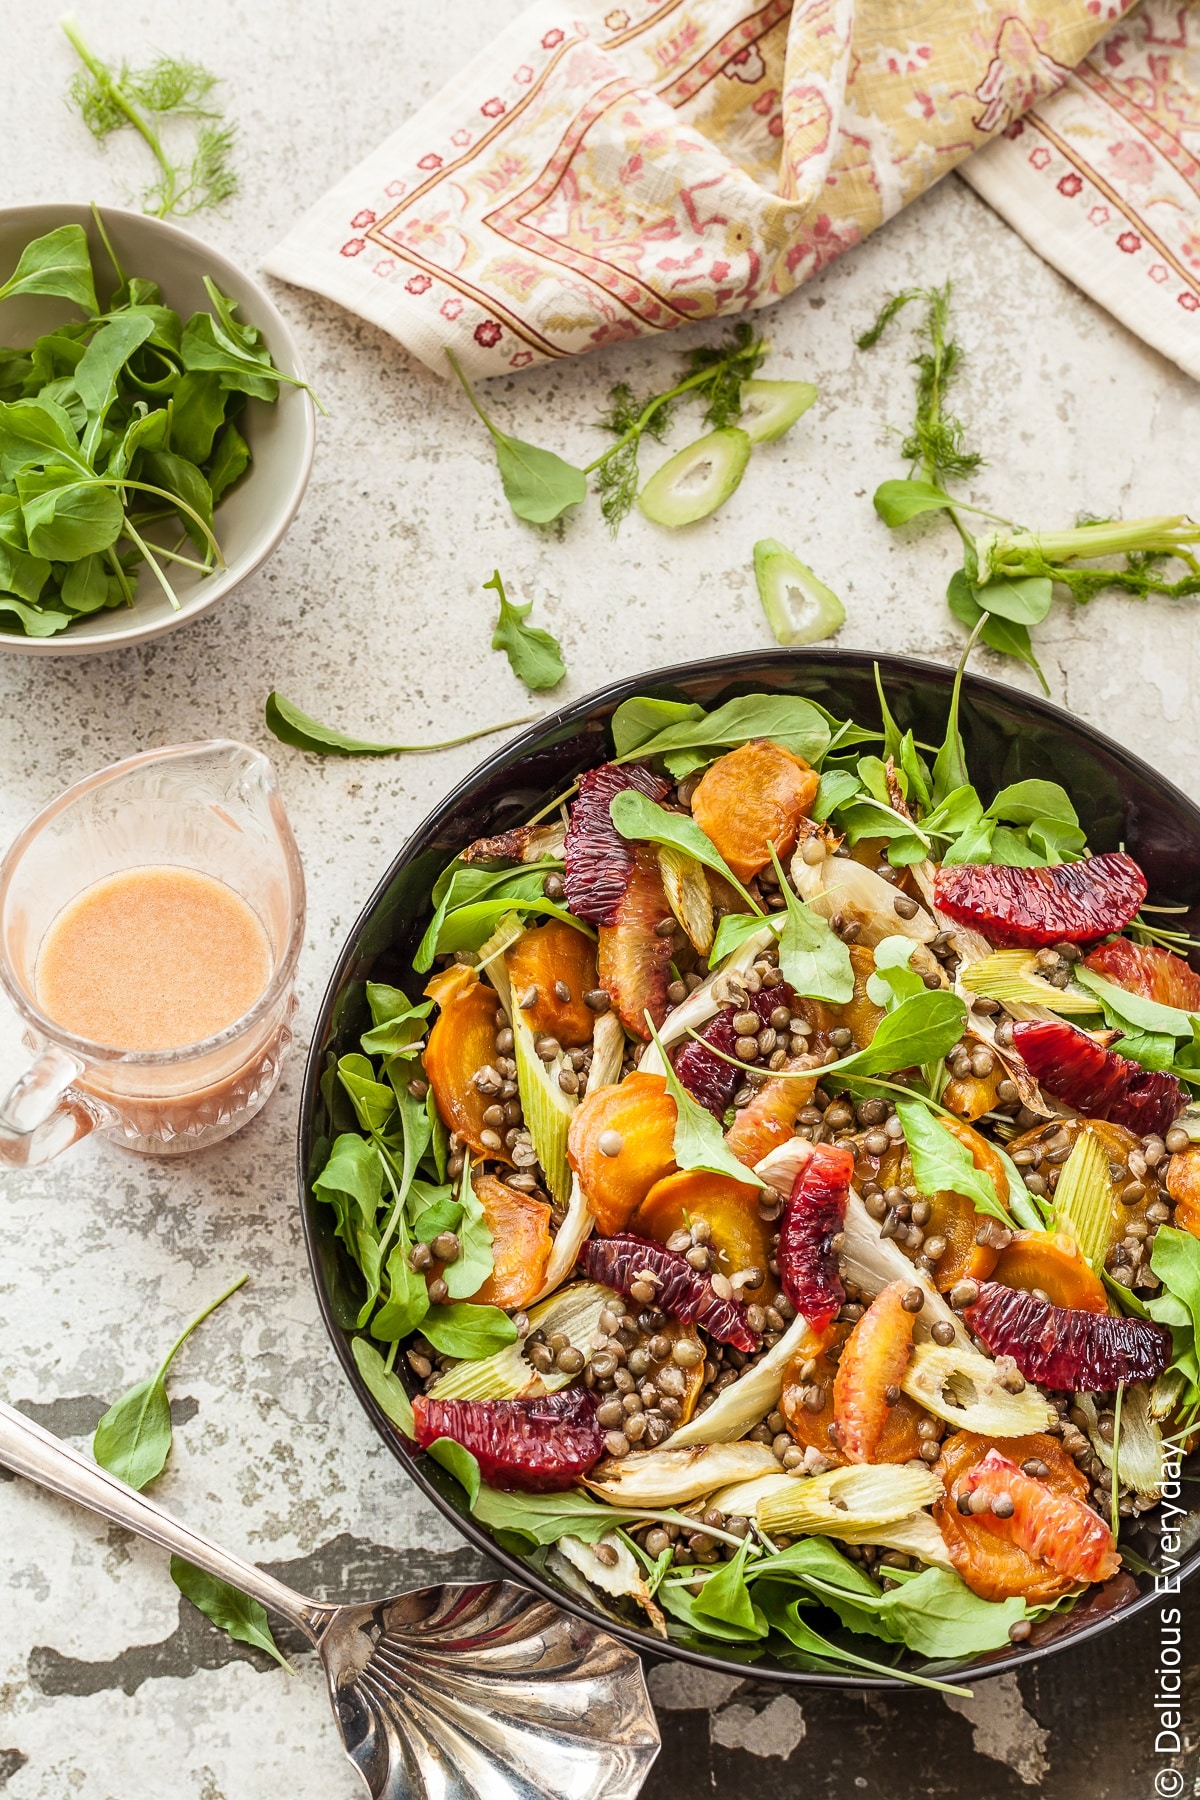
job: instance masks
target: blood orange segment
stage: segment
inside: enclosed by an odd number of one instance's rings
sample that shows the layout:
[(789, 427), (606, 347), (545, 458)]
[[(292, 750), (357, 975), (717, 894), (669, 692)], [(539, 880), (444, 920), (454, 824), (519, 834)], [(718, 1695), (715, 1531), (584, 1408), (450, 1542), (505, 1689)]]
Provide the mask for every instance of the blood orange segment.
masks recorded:
[(1025, 1379), (1055, 1390), (1107, 1394), (1120, 1383), (1155, 1380), (1168, 1365), (1173, 1350), (1170, 1330), (1156, 1322), (1056, 1306), (1027, 1292), (987, 1281), (965, 1315), (969, 1325), (994, 1356), (1009, 1355)]
[(452, 1438), (474, 1455), (488, 1485), (507, 1491), (549, 1492), (565, 1490), (592, 1468), (604, 1452), (604, 1434), (595, 1417), (595, 1402), (585, 1390), (572, 1388), (538, 1398), (497, 1401), (440, 1400), (418, 1394), (412, 1401), (416, 1441), (425, 1449), (438, 1438)]
[(620, 766), (606, 763), (579, 776), (579, 793), (572, 806), (564, 849), (564, 882), (568, 905), (573, 914), (601, 926), (614, 924), (634, 865), (634, 849), (617, 831), (609, 812), (614, 795), (632, 787), (658, 802), (669, 791), (670, 783), (639, 763)]
[(1160, 1071), (1147, 1070), (1115, 1050), (1104, 1049), (1084, 1032), (1061, 1021), (1020, 1021), (1013, 1026), (1012, 1045), (1046, 1093), (1083, 1113), (1123, 1125), (1137, 1136), (1164, 1135), (1188, 1098), (1178, 1079)]
[(1001, 1601), (1019, 1595), (1031, 1605), (1052, 1601), (1068, 1591), (1074, 1582), (1047, 1562), (1034, 1559), (1015, 1542), (982, 1523), (987, 1516), (960, 1512), (955, 1500), (966, 1474), (995, 1447), (1017, 1467), (1032, 1461), (1046, 1473), (1039, 1476), (1053, 1492), (1086, 1501), (1089, 1482), (1062, 1447), (1061, 1439), (1042, 1433), (993, 1440), (961, 1430), (944, 1440), (936, 1472), (942, 1479), (946, 1495), (931, 1508), (953, 1564), (972, 1591), (988, 1601)]
[(1133, 859), (1121, 851), (1088, 858), (1075, 863), (1036, 868), (984, 865), (941, 866), (935, 872), (934, 893), (937, 907), (956, 922), (976, 928), (998, 946), (1044, 947), (1061, 941), (1084, 942), (1123, 930), (1134, 918), (1147, 894), (1146, 878)]
[(1121, 1560), (1107, 1523), (1079, 1498), (1052, 1491), (1044, 1482), (1027, 1474), (994, 1446), (964, 1477), (960, 1490), (973, 1498), (979, 1494), (990, 1506), (976, 1516), (988, 1529), (1013, 1542), (1036, 1560), (1046, 1562), (1063, 1575), (1082, 1582), (1105, 1581), (1118, 1571)]
[(645, 1041), (649, 1036), (645, 1015), (648, 1011), (656, 1028), (662, 1024), (668, 1009), (667, 993), (673, 949), (671, 935), (661, 935), (658, 928), (673, 919), (662, 882), (657, 857), (650, 847), (639, 844), (632, 854), (632, 865), (625, 888), (613, 911), (613, 923), (599, 926), (598, 969), (600, 987), (608, 992), (622, 1023), (629, 1034)]
[(1083, 965), (1128, 991), (1165, 1005), (1188, 1011), (1200, 1011), (1200, 976), (1188, 963), (1171, 951), (1155, 945), (1138, 945), (1126, 938), (1118, 938), (1092, 949), (1083, 959)]
[(750, 1355), (759, 1348), (759, 1338), (747, 1323), (745, 1307), (736, 1301), (719, 1297), (709, 1278), (692, 1269), (685, 1258), (655, 1242), (632, 1234), (623, 1234), (607, 1239), (594, 1238), (584, 1243), (579, 1254), (579, 1265), (591, 1280), (627, 1295), (635, 1282), (648, 1277), (655, 1288), (654, 1306), (676, 1319), (697, 1324), (716, 1339)]
[(824, 1331), (846, 1298), (832, 1241), (843, 1229), (847, 1199), (855, 1165), (854, 1153), (844, 1146), (816, 1145), (809, 1160), (797, 1177), (781, 1223), (778, 1257), (779, 1274), (786, 1296), (816, 1332)]
[(891, 1407), (900, 1397), (900, 1385), (912, 1356), (915, 1314), (904, 1309), (903, 1300), (907, 1284), (899, 1280), (884, 1288), (855, 1326), (843, 1350), (833, 1388), (834, 1414), (838, 1441), (849, 1463), (863, 1463), (875, 1460)]

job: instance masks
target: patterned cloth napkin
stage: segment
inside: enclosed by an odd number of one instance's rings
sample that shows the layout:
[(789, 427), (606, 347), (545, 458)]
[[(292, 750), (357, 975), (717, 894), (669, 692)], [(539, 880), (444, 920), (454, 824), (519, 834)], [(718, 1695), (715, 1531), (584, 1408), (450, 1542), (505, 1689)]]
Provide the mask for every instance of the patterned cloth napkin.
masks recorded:
[(627, 0), (537, 0), (456, 79), (322, 199), (265, 260), (268, 272), (326, 295), (387, 330), (437, 373), (448, 374), (447, 345), (475, 377), (499, 374), (686, 323), (772, 304), (854, 245), (963, 160), (970, 183), (1048, 260), (1181, 366), (1200, 377), (1200, 14), (1177, 0), (1149, 0), (1129, 18), (1131, 0)]

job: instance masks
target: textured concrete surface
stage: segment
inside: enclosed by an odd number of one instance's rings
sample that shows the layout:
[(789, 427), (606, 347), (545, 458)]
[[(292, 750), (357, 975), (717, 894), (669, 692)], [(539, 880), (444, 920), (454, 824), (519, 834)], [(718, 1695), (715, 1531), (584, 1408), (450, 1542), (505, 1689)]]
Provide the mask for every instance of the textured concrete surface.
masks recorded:
[[(868, 505), (875, 482), (898, 471), (895, 434), (911, 404), (904, 338), (864, 358), (851, 341), (895, 286), (955, 276), (968, 367), (960, 404), (989, 463), (975, 490), (1003, 512), (1051, 526), (1085, 513), (1193, 511), (1200, 392), (1042, 265), (963, 187), (949, 183), (769, 318), (773, 373), (817, 380), (822, 400), (787, 442), (761, 452), (719, 520), (671, 537), (634, 518), (614, 543), (592, 504), (560, 534), (524, 528), (507, 513), (483, 435), (462, 401), (378, 333), (304, 293), (278, 289), (326, 406), (312, 484), (294, 529), (271, 565), (195, 626), (139, 652), (68, 662), (0, 657), (0, 841), (67, 782), (140, 747), (227, 733), (270, 748), (261, 709), (270, 687), (364, 735), (428, 741), (535, 709), (489, 644), (493, 598), (479, 587), (495, 566), (564, 644), (568, 698), (620, 673), (769, 640), (749, 573), (753, 540), (769, 533), (794, 546), (846, 600), (845, 643), (954, 659), (960, 639), (941, 600), (954, 560), (952, 534), (938, 526), (889, 537)], [(300, 1243), (291, 1171), (299, 1057), (269, 1110), (229, 1144), (187, 1162), (137, 1161), (95, 1140), (52, 1168), (4, 1182), (0, 1291), (0, 1391), (80, 1446), (106, 1403), (145, 1373), (185, 1319), (243, 1268), (252, 1281), (183, 1351), (173, 1375), (177, 1447), (157, 1490), (171, 1507), (302, 1587), (346, 1597), (471, 1571), (472, 1554), (405, 1481), (339, 1379), (318, 1318)], [(341, 1758), (312, 1656), (299, 1656), (294, 1680), (216, 1634), (178, 1599), (159, 1554), (19, 1482), (0, 1479), (0, 1787), (6, 1800), (351, 1800), (358, 1782)], [(646, 1794), (874, 1796), (1050, 1794), (1068, 1800), (1150, 1791), (1154, 1639), (1149, 1625), (979, 1689), (972, 1703), (779, 1692), (670, 1666), (653, 1672), (667, 1750)], [(252, 268), (292, 215), (439, 85), (478, 43), (518, 10), (517, 0), (461, 0), (446, 9), (345, 0), (85, 3), (81, 22), (97, 47), (138, 58), (150, 45), (200, 57), (224, 74), (241, 133), (242, 195), (198, 230)], [(1076, 613), (1060, 603), (1038, 640), (1055, 696), (1200, 794), (1194, 603), (1138, 605), (1109, 596)], [(310, 928), (302, 972), (302, 1042), (333, 955), (384, 864), (431, 804), (479, 760), (477, 747), (377, 764), (320, 763), (274, 746), (309, 876)], [(73, 65), (47, 0), (5, 8), (0, 204), (68, 198), (126, 201), (146, 166), (134, 141), (99, 150), (61, 99)], [(489, 389), (489, 402), (510, 430), (587, 461), (598, 407), (613, 380), (658, 386), (676, 351), (637, 345)], [(0, 1020), (3, 1072), (20, 1065), (15, 1029)], [(1110, 1740), (1114, 1670), (1120, 1679), (1121, 1731)]]

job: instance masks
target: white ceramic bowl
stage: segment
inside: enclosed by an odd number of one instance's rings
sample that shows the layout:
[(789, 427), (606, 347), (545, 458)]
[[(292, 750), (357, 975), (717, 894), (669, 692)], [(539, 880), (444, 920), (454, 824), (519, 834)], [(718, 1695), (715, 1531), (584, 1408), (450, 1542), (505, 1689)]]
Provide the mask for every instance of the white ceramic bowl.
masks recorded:
[[(177, 564), (171, 579), (181, 606), (176, 612), (145, 567), (140, 571), (134, 605), (88, 615), (51, 639), (33, 639), (0, 623), (0, 651), (39, 656), (80, 655), (132, 646), (176, 628), (210, 608), (271, 556), (296, 514), (308, 480), (315, 443), (315, 411), (307, 391), (282, 384), (275, 404), (250, 399), (238, 421), (254, 458), (248, 473), (217, 507), (214, 529), (226, 561), (205, 578)], [(196, 310), (212, 310), (201, 279), (206, 275), (238, 304), (238, 317), (261, 330), (274, 362), (284, 374), (305, 378), (293, 334), (264, 288), (220, 253), (181, 227), (128, 210), (104, 206), (101, 217), (125, 272), (157, 282), (166, 303), (186, 318)], [(0, 210), (0, 281), (8, 277), (25, 243), (67, 223), (79, 223), (86, 228), (102, 299), (112, 286), (111, 269), (88, 205), (42, 204)], [(25, 345), (64, 321), (80, 317), (78, 307), (51, 297), (19, 296), (0, 302), (0, 344)]]

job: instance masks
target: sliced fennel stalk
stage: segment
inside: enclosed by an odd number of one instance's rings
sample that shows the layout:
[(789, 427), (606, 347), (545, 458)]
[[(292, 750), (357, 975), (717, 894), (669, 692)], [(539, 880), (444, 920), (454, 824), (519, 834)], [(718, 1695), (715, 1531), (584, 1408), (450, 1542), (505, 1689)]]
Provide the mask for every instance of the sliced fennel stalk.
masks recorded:
[(669, 1441), (670, 1448), (679, 1450), (687, 1446), (724, 1444), (743, 1438), (777, 1405), (782, 1389), (784, 1370), (810, 1335), (808, 1321), (798, 1314), (776, 1345), (719, 1394), (712, 1404), (674, 1432)]
[(739, 425), (754, 446), (779, 440), (818, 399), (818, 388), (809, 382), (752, 378), (742, 383)]
[(1102, 1273), (1115, 1232), (1118, 1203), (1110, 1171), (1108, 1153), (1093, 1132), (1085, 1128), (1080, 1132), (1060, 1175), (1053, 1201), (1057, 1229), (1073, 1235), (1081, 1252), (1096, 1273)]
[(735, 426), (712, 431), (668, 459), (647, 481), (638, 498), (639, 507), (651, 521), (676, 529), (698, 521), (715, 511), (737, 488), (748, 464), (752, 446), (748, 434)]
[(1094, 997), (1069, 988), (1061, 990), (1032, 972), (1037, 967), (1035, 952), (1023, 949), (997, 950), (961, 971), (961, 986), (971, 993), (1009, 1005), (1044, 1008), (1051, 1013), (1064, 1015), (1095, 1013), (1098, 1009)]
[[(524, 1354), (524, 1341), (518, 1340), (486, 1358), (458, 1363), (439, 1377), (429, 1390), (434, 1398), (481, 1400), (511, 1399), (542, 1392), (555, 1392), (575, 1378), (556, 1370), (543, 1376), (534, 1370)], [(601, 1312), (614, 1297), (614, 1291), (598, 1283), (576, 1282), (528, 1308), (531, 1331), (543, 1330), (549, 1335), (562, 1332), (574, 1347), (590, 1355)]]
[(1052, 1406), (1031, 1383), (1015, 1395), (1002, 1386), (996, 1363), (974, 1350), (954, 1345), (943, 1347), (930, 1343), (918, 1344), (901, 1383), (902, 1391), (946, 1423), (988, 1437), (1017, 1437), (1045, 1430), (1057, 1417)]
[(893, 1464), (852, 1464), (794, 1482), (763, 1497), (756, 1507), (756, 1520), (769, 1535), (828, 1532), (843, 1526), (879, 1527), (905, 1519), (943, 1495), (942, 1479), (928, 1469)]
[(784, 645), (813, 643), (832, 635), (845, 623), (845, 608), (838, 596), (817, 577), (813, 571), (775, 538), (765, 538), (754, 545), (753, 559), (755, 578), (764, 613), (777, 642)]
[(562, 1205), (570, 1199), (572, 1179), (567, 1156), (567, 1140), (570, 1123), (578, 1102), (576, 1096), (564, 1092), (558, 1081), (559, 1074), (570, 1066), (560, 1051), (550, 1063), (544, 1062), (535, 1050), (533, 1035), (518, 1005), (511, 1011), (518, 1087), (525, 1121), (552, 1197)]
[(712, 946), (715, 928), (712, 895), (703, 865), (686, 852), (673, 845), (660, 845), (657, 852), (659, 867), (665, 892), (673, 914), (698, 952), (706, 957)]
[(659, 1508), (683, 1505), (730, 1483), (748, 1480), (780, 1469), (770, 1446), (741, 1442), (699, 1445), (687, 1449), (670, 1447), (603, 1461), (583, 1484), (597, 1497), (618, 1507)]
[[(1155, 1503), (1161, 1498), (1164, 1473), (1164, 1447), (1162, 1434), (1151, 1410), (1151, 1389), (1139, 1382), (1126, 1390), (1122, 1402), (1115, 1471), (1118, 1482), (1133, 1488), (1142, 1499)], [(1092, 1395), (1076, 1394), (1075, 1403), (1086, 1415), (1088, 1434), (1095, 1452), (1106, 1468), (1114, 1469), (1114, 1446), (1100, 1435), (1095, 1401)]]

